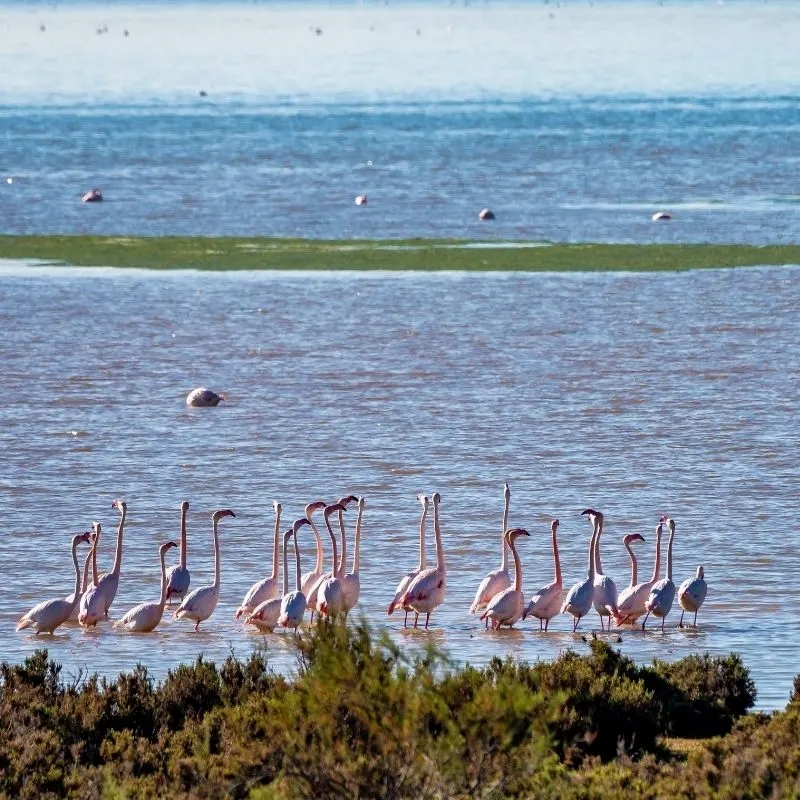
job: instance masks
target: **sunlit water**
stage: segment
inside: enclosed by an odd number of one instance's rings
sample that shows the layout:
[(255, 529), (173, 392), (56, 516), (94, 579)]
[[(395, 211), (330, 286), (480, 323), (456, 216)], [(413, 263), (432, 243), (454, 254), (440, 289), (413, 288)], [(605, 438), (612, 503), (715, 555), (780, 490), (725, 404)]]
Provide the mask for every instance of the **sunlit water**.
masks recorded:
[[(200, 653), (219, 661), (233, 648), (241, 656), (266, 640), (233, 622), (233, 613), (248, 586), (270, 570), (274, 498), (290, 522), (311, 499), (333, 500), (350, 491), (366, 497), (360, 610), (410, 648), (434, 640), (460, 662), (483, 663), (494, 654), (545, 660), (584, 642), (567, 632), (572, 618), (558, 617), (546, 636), (527, 621), (512, 632), (487, 632), (466, 611), (483, 573), (499, 565), (503, 481), (511, 482), (511, 525), (527, 527), (533, 536), (520, 544), (527, 590), (552, 579), (548, 521), (557, 515), (566, 585), (585, 576), (589, 525), (579, 512), (589, 504), (606, 512), (602, 565), (623, 587), (630, 572), (621, 536), (640, 531), (648, 541), (639, 547), (642, 575), (652, 571), (655, 523), (662, 512), (676, 518), (675, 583), (704, 563), (710, 590), (696, 630), (679, 630), (674, 608), (666, 632), (623, 632), (622, 651), (642, 662), (702, 652), (740, 652), (757, 680), (761, 706), (782, 707), (797, 669), (800, 590), (793, 515), (798, 489), (799, 270), (791, 267), (668, 274), (205, 274), (36, 268), (7, 264), (0, 272), (3, 386), (0, 494), (4, 580), (0, 600), (0, 654), (16, 661), (43, 645), (73, 673), (82, 666), (111, 676), (141, 660), (157, 674)], [(213, 579), (210, 512), (230, 506), (238, 518), (221, 522), (222, 586), (219, 608), (196, 635), (190, 623), (166, 621), (154, 635), (125, 635), (102, 623), (95, 632), (65, 627), (53, 638), (14, 633), (16, 619), (37, 601), (72, 591), (69, 539), (95, 519), (105, 524), (100, 569), (110, 569), (117, 515), (109, 506), (119, 496), (129, 504), (120, 588), (111, 616), (158, 595), (158, 544), (178, 535), (179, 501), (189, 499), (189, 563), (195, 588)], [(401, 631), (401, 619), (384, 614), (396, 582), (417, 560), (418, 493), (439, 490), (449, 589), (428, 633)], [(202, 384), (227, 392), (228, 402), (215, 409), (187, 409), (184, 394)], [(265, 643), (276, 670), (294, 667), (292, 638), (274, 634)], [(302, 534), (303, 569), (312, 568), (312, 535)], [(580, 627), (598, 628), (594, 613)]]
[[(59, 232), (367, 237), (453, 236), (586, 241), (707, 241), (774, 243), (795, 241), (800, 227), (800, 191), (797, 180), (800, 139), (800, 6), (793, 2), (605, 2), (425, 4), (110, 4), (0, 4), (0, 232), (9, 233)], [(104, 191), (106, 203), (82, 206), (79, 196), (95, 185)], [(662, 208), (675, 214), (672, 223), (654, 225), (649, 217)], [(498, 215), (493, 224), (478, 223), (477, 212), (486, 205)], [(352, 199), (365, 191), (369, 205), (357, 208)]]

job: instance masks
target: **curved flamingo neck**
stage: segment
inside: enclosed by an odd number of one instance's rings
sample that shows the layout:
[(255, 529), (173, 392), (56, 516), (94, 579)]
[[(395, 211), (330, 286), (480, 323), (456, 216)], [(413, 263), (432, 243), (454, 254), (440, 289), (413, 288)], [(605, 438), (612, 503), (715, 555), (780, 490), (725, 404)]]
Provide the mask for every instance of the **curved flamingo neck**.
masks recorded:
[(81, 594), (85, 593), (87, 589), (88, 585), (88, 579), (89, 573), (91, 566), (92, 550), (91, 547), (86, 556), (84, 564), (82, 579), (80, 590)]
[(595, 572), (598, 574), (604, 574), (602, 570), (600, 552), (600, 539), (603, 528), (603, 522), (602, 518), (597, 518), (597, 531), (595, 539)]
[(337, 571), (338, 547), (335, 535), (331, 526), (329, 516), (325, 516), (325, 523), (331, 539), (333, 555), (332, 562), (332, 575), (337, 578)]
[(629, 542), (625, 541), (624, 545), (630, 557), (631, 563), (631, 576), (630, 585), (634, 587), (637, 583), (638, 571), (638, 565), (636, 557), (631, 547)]
[(557, 539), (557, 529), (554, 525), (552, 529), (552, 545), (554, 561), (554, 566), (555, 576), (554, 581), (558, 584), (562, 584), (562, 578), (559, 553)]
[(123, 507), (117, 533), (117, 540), (114, 563), (112, 574), (119, 576), (121, 567), (123, 539), (123, 531), (127, 513), (127, 509), (124, 505)]
[(425, 536), (425, 532), (426, 520), (428, 512), (428, 506), (424, 504), (420, 522), (419, 533), (419, 561), (418, 572), (420, 572), (426, 568)]
[(651, 583), (654, 583), (658, 581), (659, 577), (661, 562), (661, 547), (662, 531), (660, 526), (656, 533), (656, 553), (654, 567), (651, 579)]
[(670, 527), (670, 534), (668, 542), (667, 559), (667, 572), (666, 576), (669, 581), (672, 581), (672, 553), (674, 534), (674, 527)]
[(167, 581), (166, 577), (165, 556), (166, 551), (161, 549), (160, 556), (161, 578), (161, 591), (159, 605), (162, 613), (166, 602)]
[(508, 544), (511, 550), (515, 566), (515, 574), (514, 589), (517, 593), (521, 591), (522, 581), (522, 567), (514, 540), (509, 538)]
[(434, 502), (434, 529), (436, 545), (437, 563), (437, 569), (441, 571), (445, 571), (445, 564), (443, 548), (441, 536), (439, 516), (439, 504)]
[(180, 543), (179, 564), (182, 568), (186, 569), (187, 551), (187, 530), (186, 525), (187, 509), (183, 507), (181, 509), (180, 534)]
[(302, 592), (302, 581), (300, 561), (299, 545), (298, 544), (297, 531), (293, 529), (293, 534), (295, 558), (296, 563), (295, 567), (296, 577), (296, 592)]
[(95, 528), (95, 538), (92, 547), (91, 553), (92, 557), (92, 578), (93, 586), (97, 586), (99, 577), (98, 573), (96, 555), (100, 539), (101, 529), (99, 523)]
[(316, 539), (316, 558), (315, 573), (321, 574), (323, 566), (323, 545), (321, 537), (318, 530), (311, 517), (308, 517), (312, 529)]
[(283, 544), (283, 589), (282, 594), (284, 595), (288, 594), (288, 557), (287, 553), (288, 549), (288, 541), (292, 534), (293, 531), (289, 530), (284, 533)]
[(218, 520), (213, 517), (212, 524), (213, 536), (214, 540), (215, 560), (215, 571), (214, 588), (218, 589), (220, 585), (220, 551), (218, 533)]
[(354, 546), (353, 567), (352, 571), (355, 575), (359, 573), (360, 565), (360, 546), (363, 511), (363, 506), (359, 504), (356, 523)]
[(78, 563), (77, 550), (78, 544), (80, 540), (75, 540), (72, 544), (72, 556), (75, 573), (75, 589), (72, 606), (74, 609), (75, 604), (80, 601), (81, 577)]
[(276, 516), (274, 532), (273, 551), (273, 562), (271, 578), (276, 581), (278, 580), (279, 558), (279, 540), (280, 530), (281, 508), (279, 505), (275, 510), (276, 512)]
[(591, 539), (590, 539), (589, 554), (588, 575), (589, 579), (593, 579), (595, 574), (595, 564), (594, 560), (595, 548), (595, 544), (598, 528), (597, 518), (593, 522), (593, 531)]
[(506, 572), (508, 571), (508, 544), (506, 540), (505, 533), (508, 528), (508, 522), (510, 499), (510, 494), (507, 483), (505, 486), (504, 499), (504, 509), (503, 513), (501, 537), (502, 543), (502, 552), (501, 571)]
[(339, 509), (338, 514), (338, 519), (342, 543), (342, 547), (338, 571), (337, 575), (335, 567), (334, 568), (335, 575), (340, 578), (345, 575), (347, 562), (347, 544), (346, 531), (344, 522), (343, 511)]

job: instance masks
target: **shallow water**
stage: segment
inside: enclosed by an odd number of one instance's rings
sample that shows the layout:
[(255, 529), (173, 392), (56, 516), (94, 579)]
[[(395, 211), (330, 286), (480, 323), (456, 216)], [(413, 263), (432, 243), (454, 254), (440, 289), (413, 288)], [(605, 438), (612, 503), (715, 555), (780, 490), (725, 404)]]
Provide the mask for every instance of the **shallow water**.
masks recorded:
[[(795, 241), (800, 227), (800, 196), (796, 179), (800, 138), (800, 87), (796, 41), (800, 40), (800, 8), (795, 2), (668, 2), (405, 4), (151, 4), (0, 5), (0, 232), (34, 233), (283, 235), (324, 238), (442, 236), (583, 241), (649, 241), (778, 243)], [(102, 188), (107, 202), (83, 206), (78, 198), (93, 185)], [(675, 214), (671, 224), (652, 224), (650, 214), (664, 208)], [(485, 205), (497, 212), (495, 223), (479, 223), (477, 213)], [(357, 209), (352, 200), (366, 191), (369, 205)]]
[[(313, 499), (332, 500), (348, 492), (365, 495), (361, 609), (374, 625), (387, 624), (409, 648), (434, 639), (458, 661), (482, 663), (494, 655), (550, 659), (567, 647), (586, 648), (565, 617), (554, 619), (552, 634), (541, 635), (527, 622), (513, 632), (488, 633), (466, 612), (483, 573), (499, 564), (503, 480), (512, 485), (511, 523), (533, 533), (520, 547), (528, 591), (552, 578), (548, 520), (558, 516), (565, 584), (585, 576), (589, 525), (579, 512), (589, 504), (604, 511), (603, 566), (621, 587), (630, 575), (621, 535), (640, 531), (641, 574), (652, 571), (655, 523), (662, 512), (676, 518), (675, 583), (704, 563), (710, 590), (696, 630), (678, 630), (674, 609), (666, 632), (623, 633), (622, 651), (641, 661), (704, 652), (740, 652), (757, 680), (761, 707), (783, 707), (798, 665), (797, 554), (789, 529), (798, 489), (797, 397), (800, 285), (795, 267), (669, 274), (209, 274), (39, 268), (7, 264), (0, 271), (0, 314), (4, 395), (0, 441), (5, 463), (0, 485), (5, 581), (0, 597), (0, 654), (18, 661), (44, 643), (69, 672), (84, 666), (110, 676), (140, 660), (158, 674), (199, 654), (222, 660), (232, 647), (242, 656), (265, 639), (242, 632), (231, 616), (247, 587), (269, 569), (274, 499), (279, 499), (289, 522)], [(69, 539), (95, 519), (105, 524), (100, 569), (110, 569), (117, 515), (109, 506), (120, 495), (130, 504), (121, 583), (113, 614), (158, 594), (157, 546), (178, 534), (179, 502), (189, 499), (189, 566), (195, 587), (213, 578), (209, 512), (218, 507), (234, 508), (238, 519), (222, 521), (222, 594), (215, 615), (195, 635), (189, 623), (167, 621), (158, 633), (134, 637), (101, 625), (97, 632), (63, 628), (54, 639), (14, 633), (15, 620), (37, 601), (71, 591)], [(448, 567), (448, 595), (427, 633), (401, 631), (401, 620), (384, 615), (396, 582), (417, 560), (418, 492), (442, 492), (442, 528)], [(229, 400), (216, 409), (187, 409), (183, 399), (191, 387), (204, 384), (226, 392)], [(267, 649), (277, 669), (291, 669), (295, 658), (287, 637), (268, 636)], [(302, 561), (310, 569), (312, 536), (302, 536)], [(594, 614), (580, 628), (597, 628)]]

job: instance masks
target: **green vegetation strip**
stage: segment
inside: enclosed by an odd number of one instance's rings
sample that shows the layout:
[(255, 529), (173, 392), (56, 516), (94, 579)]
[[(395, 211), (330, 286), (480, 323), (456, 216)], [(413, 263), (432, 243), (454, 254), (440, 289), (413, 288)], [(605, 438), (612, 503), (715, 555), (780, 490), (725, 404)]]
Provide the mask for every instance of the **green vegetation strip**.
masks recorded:
[(20, 665), (0, 664), (0, 798), (247, 798), (251, 800), (289, 800), (293, 798), (495, 799), (562, 798), (720, 798), (797, 797), (800, 790), (800, 684), (797, 680), (786, 710), (771, 715), (747, 713), (755, 701), (755, 685), (738, 657), (691, 656), (675, 662), (639, 666), (608, 643), (587, 637), (552, 663), (493, 659), (485, 668), (457, 667), (434, 645), (416, 656), (364, 624), (323, 625), (287, 641), (297, 641), (297, 670), (288, 677), (270, 671), (267, 650), (244, 661), (231, 657), (218, 666), (203, 660), (173, 670), (158, 684), (141, 665), (109, 682), (84, 674), (63, 676), (60, 667), (41, 650)]
[(517, 271), (664, 271), (762, 265), (800, 264), (800, 246), (690, 245), (643, 244), (639, 245), (494, 242), (490, 244), (461, 240), (423, 240), (379, 241), (375, 240), (331, 241), (296, 239), (183, 237), (18, 236), (0, 236), (0, 258), (52, 262), (80, 266), (138, 267), (157, 269), (188, 268), (211, 270), (259, 269), (288, 270), (412, 270)]

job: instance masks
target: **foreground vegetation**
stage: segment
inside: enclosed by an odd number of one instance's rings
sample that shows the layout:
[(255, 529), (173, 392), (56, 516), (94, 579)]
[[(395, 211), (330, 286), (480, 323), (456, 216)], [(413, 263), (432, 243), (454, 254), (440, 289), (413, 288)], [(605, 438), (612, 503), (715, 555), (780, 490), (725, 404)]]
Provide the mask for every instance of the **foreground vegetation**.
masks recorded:
[(263, 653), (240, 662), (231, 656), (219, 668), (202, 660), (176, 669), (157, 685), (142, 665), (110, 682), (83, 676), (64, 681), (60, 667), (41, 650), (20, 666), (0, 666), (0, 795), (7, 797), (187, 797), (271, 799), (308, 797), (433, 798), (726, 797), (796, 796), (800, 787), (800, 702), (796, 691), (784, 713), (747, 715), (755, 700), (754, 685), (738, 657), (691, 656), (675, 663), (640, 667), (601, 641), (590, 641), (588, 655), (566, 653), (555, 662), (530, 665), (496, 659), (483, 669), (453, 667), (436, 649), (409, 660), (385, 637), (375, 638), (365, 624), (352, 628), (324, 626), (299, 641), (297, 673), (289, 679), (272, 673)]
[(476, 246), (475, 242), (454, 240), (348, 241), (214, 237), (0, 236), (0, 259), (28, 259), (84, 266), (144, 267), (157, 269), (184, 268), (215, 270), (256, 269), (292, 270), (297, 269), (533, 271), (604, 271), (617, 270), (656, 271), (763, 265), (800, 264), (800, 246), (686, 245), (543, 244), (539, 246), (519, 246), (524, 243), (495, 243), (489, 248)]

